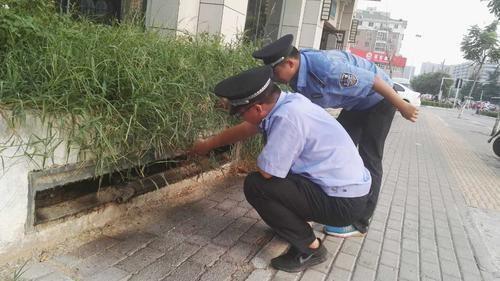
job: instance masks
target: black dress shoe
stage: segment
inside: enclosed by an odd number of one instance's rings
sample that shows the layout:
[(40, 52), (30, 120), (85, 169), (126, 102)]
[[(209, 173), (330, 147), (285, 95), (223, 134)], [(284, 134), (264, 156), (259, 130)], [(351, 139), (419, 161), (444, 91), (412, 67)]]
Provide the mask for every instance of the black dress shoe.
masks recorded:
[(307, 254), (299, 252), (296, 248), (292, 247), (284, 254), (271, 260), (271, 264), (275, 269), (282, 270), (288, 272), (299, 272), (304, 270), (310, 267), (321, 263), (327, 260), (327, 253), (328, 253), (326, 249), (319, 238), (320, 246), (311, 253)]

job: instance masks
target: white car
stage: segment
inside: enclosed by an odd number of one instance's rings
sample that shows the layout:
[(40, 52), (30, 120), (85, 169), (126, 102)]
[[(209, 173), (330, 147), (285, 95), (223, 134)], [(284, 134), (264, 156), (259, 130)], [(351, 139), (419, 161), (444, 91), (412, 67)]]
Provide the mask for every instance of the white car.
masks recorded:
[(395, 82), (394, 83), (393, 88), (395, 89), (402, 98), (402, 99), (411, 104), (418, 107), (422, 104), (420, 98), (421, 94), (418, 92), (414, 91), (407, 87), (399, 83)]

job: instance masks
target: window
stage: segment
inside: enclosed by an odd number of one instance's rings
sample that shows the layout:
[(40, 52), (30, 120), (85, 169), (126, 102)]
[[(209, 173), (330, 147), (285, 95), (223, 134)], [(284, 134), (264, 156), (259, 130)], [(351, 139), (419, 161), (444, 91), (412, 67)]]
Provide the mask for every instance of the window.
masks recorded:
[(376, 42), (375, 45), (375, 51), (380, 52), (385, 52), (386, 50), (386, 44), (382, 42)]
[(385, 32), (378, 32), (377, 35), (377, 40), (382, 41), (386, 41), (387, 39), (387, 33)]
[(368, 41), (366, 41), (365, 43), (364, 41), (364, 46), (366, 47), (370, 47), (368, 46), (370, 45)]
[(369, 22), (368, 26), (373, 27), (374, 23), (373, 22)]
[(395, 29), (399, 28), (399, 26), (400, 25), (396, 24), (394, 26)]
[(73, 13), (72, 7), (76, 8), (75, 9), (76, 15), (84, 16), (92, 20), (97, 22), (110, 24), (116, 20), (120, 20), (121, 16), (121, 0), (57, 0), (56, 3), (58, 10), (63, 13)]
[(404, 92), (405, 90), (401, 85), (394, 83), (393, 85), (393, 89), (397, 91), (398, 92)]
[(248, 40), (255, 42), (261, 39), (266, 44), (278, 39), (279, 24), (281, 12), (283, 7), (283, 0), (259, 0), (255, 1), (248, 1), (246, 21), (245, 24), (245, 31)]
[(333, 0), (334, 1), (331, 1), (330, 15), (330, 19), (335, 19), (337, 7), (337, 0)]

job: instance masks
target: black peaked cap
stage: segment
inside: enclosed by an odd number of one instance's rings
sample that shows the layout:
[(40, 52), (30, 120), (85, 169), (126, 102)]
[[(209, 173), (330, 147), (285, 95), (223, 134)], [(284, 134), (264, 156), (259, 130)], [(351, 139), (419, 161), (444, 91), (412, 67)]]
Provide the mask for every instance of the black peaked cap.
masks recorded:
[(231, 103), (232, 107), (236, 107), (247, 104), (261, 94), (272, 84), (271, 80), (272, 68), (268, 66), (262, 66), (247, 70), (238, 74), (225, 79), (217, 84), (214, 89), (214, 93), (218, 96), (226, 99)]
[(292, 52), (293, 48), (293, 34), (288, 34), (269, 44), (265, 46), (259, 50), (256, 51), (251, 55), (255, 58), (263, 60), (264, 64), (273, 66), (280, 62)]

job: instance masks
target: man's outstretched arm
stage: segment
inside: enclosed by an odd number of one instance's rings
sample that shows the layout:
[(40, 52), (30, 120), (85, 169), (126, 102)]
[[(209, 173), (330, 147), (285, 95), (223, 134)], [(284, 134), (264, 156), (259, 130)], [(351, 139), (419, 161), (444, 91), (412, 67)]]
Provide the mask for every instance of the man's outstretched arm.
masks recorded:
[(207, 154), (211, 150), (223, 146), (235, 143), (239, 141), (245, 140), (255, 135), (259, 132), (258, 127), (250, 123), (246, 122), (243, 122), (237, 125), (226, 129), (214, 136), (210, 137), (206, 139), (197, 140), (193, 146), (191, 152), (198, 155), (203, 155)]
[(374, 90), (381, 95), (398, 109), (403, 117), (410, 121), (415, 122), (418, 117), (418, 109), (414, 106), (407, 102), (402, 99), (392, 87), (379, 77), (375, 75), (375, 79), (373, 87)]

